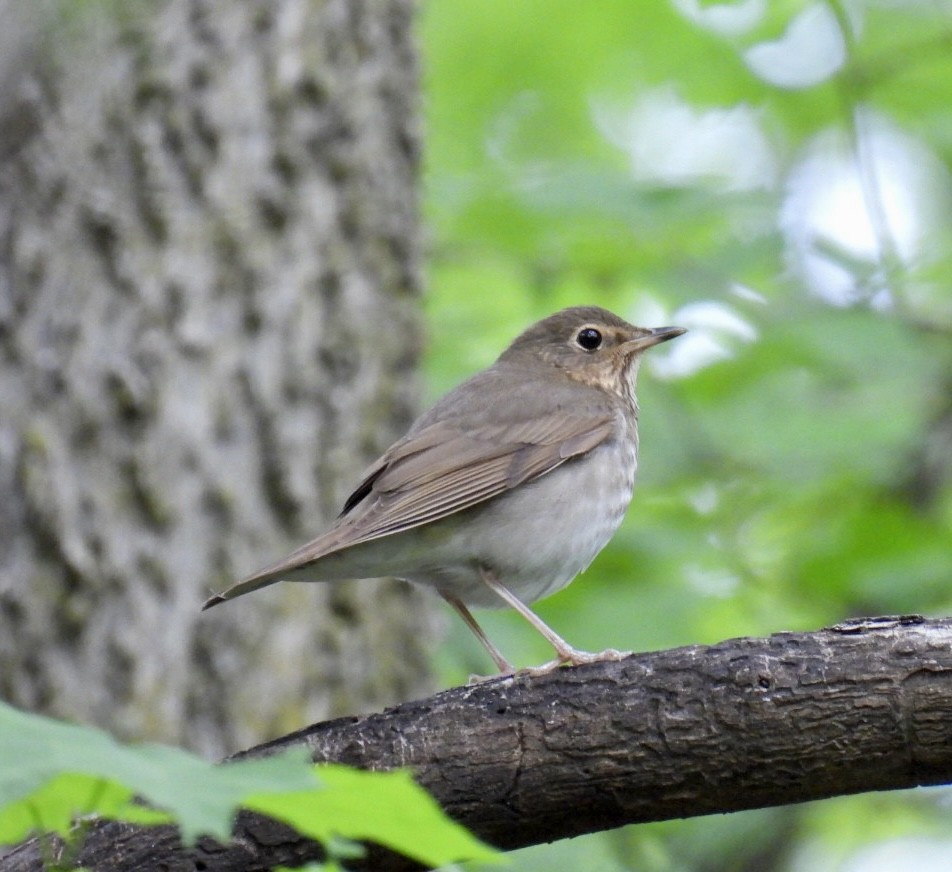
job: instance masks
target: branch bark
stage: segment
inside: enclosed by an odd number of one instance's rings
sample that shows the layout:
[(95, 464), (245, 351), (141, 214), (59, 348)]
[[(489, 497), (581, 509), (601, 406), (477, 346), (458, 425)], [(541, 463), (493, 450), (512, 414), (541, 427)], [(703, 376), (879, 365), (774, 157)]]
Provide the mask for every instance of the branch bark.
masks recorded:
[[(952, 782), (952, 618), (933, 620), (909, 616), (858, 620), (810, 633), (786, 633), (642, 654), (536, 676), (518, 675), (451, 690), (375, 714), (321, 723), (235, 756), (261, 756), (293, 745), (306, 745), (316, 761), (335, 761), (378, 770), (408, 765), (450, 814), (488, 842), (509, 849), (634, 823), (795, 803), (860, 792)], [(191, 853), (180, 848), (173, 829), (147, 830), (107, 823), (94, 828), (79, 861), (97, 872), (125, 872), (158, 868), (237, 872), (319, 858), (320, 851), (275, 823), (245, 813), (236, 824), (236, 844), (226, 847), (207, 842)], [(36, 845), (29, 844), (0, 861), (0, 872), (34, 872), (41, 869)], [(374, 849), (364, 868), (402, 870), (418, 868), (405, 859)]]

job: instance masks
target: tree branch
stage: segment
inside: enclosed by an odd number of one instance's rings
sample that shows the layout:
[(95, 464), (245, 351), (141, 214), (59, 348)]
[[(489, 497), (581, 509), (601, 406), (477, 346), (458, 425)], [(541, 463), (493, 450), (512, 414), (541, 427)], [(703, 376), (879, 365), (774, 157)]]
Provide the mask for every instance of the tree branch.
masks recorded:
[[(620, 661), (563, 669), (537, 677), (517, 675), (448, 691), (375, 714), (321, 723), (236, 756), (258, 756), (303, 743), (318, 761), (336, 761), (374, 770), (408, 766), (450, 814), (488, 842), (509, 849), (634, 823), (794, 803), (859, 792), (952, 782), (952, 621), (902, 617), (858, 620), (813, 633), (789, 633), (634, 655)], [(148, 830), (108, 823), (96, 826), (79, 860), (97, 872), (125, 872), (158, 868), (240, 872), (320, 857), (319, 850), (275, 823), (244, 813), (236, 825), (237, 844), (225, 848), (206, 841), (194, 853), (181, 850), (171, 828)], [(36, 872), (41, 869), (35, 844), (29, 843), (0, 861), (0, 872)], [(417, 868), (404, 859), (375, 849), (365, 868), (391, 871)]]

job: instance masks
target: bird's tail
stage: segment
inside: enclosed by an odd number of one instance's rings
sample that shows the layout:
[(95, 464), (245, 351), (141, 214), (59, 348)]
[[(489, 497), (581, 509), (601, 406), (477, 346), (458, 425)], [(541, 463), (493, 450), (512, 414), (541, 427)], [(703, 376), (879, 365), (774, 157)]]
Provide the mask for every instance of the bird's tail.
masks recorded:
[(340, 549), (341, 531), (339, 527), (334, 527), (323, 535), (303, 546), (284, 558), (269, 565), (238, 582), (224, 591), (209, 598), (202, 606), (203, 611), (225, 601), (230, 600), (282, 580), (323, 581), (354, 577), (350, 571), (340, 574), (315, 571), (314, 565), (320, 560)]
[(280, 576), (269, 573), (259, 573), (233, 585), (224, 591), (214, 595), (205, 601), (202, 607), (202, 612), (214, 606), (272, 584), (280, 580)]

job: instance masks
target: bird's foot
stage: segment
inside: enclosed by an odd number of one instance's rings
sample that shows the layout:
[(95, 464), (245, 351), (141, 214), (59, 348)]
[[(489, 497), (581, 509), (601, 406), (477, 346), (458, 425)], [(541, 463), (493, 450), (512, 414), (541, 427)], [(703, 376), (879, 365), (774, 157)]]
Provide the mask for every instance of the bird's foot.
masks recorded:
[(558, 652), (558, 657), (539, 666), (517, 668), (507, 663), (495, 675), (479, 675), (473, 674), (468, 677), (467, 686), (472, 686), (485, 683), (495, 679), (510, 678), (517, 676), (524, 676), (535, 677), (547, 674), (559, 668), (575, 666), (599, 662), (608, 662), (619, 661), (631, 655), (633, 652), (608, 649), (598, 652), (587, 652), (567, 646)]
[(608, 649), (598, 652), (591, 652), (581, 651), (574, 648), (567, 652), (568, 656), (563, 656), (563, 652), (559, 652), (559, 659), (563, 664), (572, 666), (605, 661), (618, 661), (630, 656), (634, 652), (628, 651), (621, 651), (614, 649)]
[(631, 655), (632, 651), (621, 651), (614, 649), (608, 649), (598, 652), (588, 652), (569, 647), (558, 652), (558, 657), (537, 667), (531, 667), (519, 670), (517, 674), (525, 674), (531, 676), (543, 675), (562, 667), (567, 667), (607, 661), (619, 661)]

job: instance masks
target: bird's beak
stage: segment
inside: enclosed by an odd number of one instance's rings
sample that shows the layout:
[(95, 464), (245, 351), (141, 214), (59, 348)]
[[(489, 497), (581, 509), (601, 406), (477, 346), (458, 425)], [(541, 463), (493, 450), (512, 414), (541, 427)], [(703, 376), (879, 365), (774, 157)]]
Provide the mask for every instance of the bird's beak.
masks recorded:
[(687, 332), (686, 328), (671, 326), (666, 327), (652, 328), (648, 334), (628, 341), (624, 345), (625, 351), (629, 353), (640, 352), (679, 336)]

